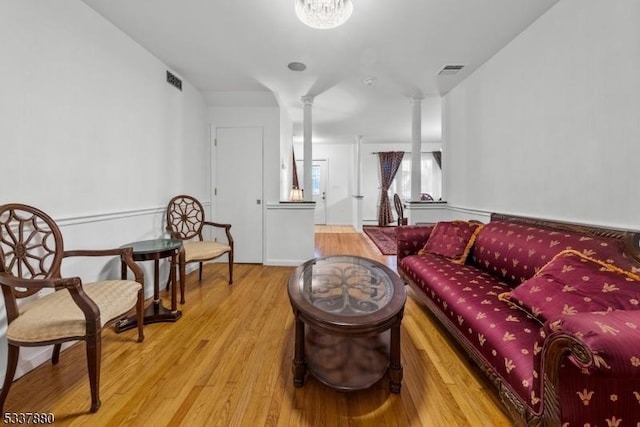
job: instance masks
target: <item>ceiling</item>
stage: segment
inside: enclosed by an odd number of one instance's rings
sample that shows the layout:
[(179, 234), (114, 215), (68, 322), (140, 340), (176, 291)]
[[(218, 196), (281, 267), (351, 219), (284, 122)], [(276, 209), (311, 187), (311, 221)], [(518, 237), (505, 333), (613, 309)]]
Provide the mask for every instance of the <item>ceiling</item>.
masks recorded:
[[(82, 0), (88, 5), (165, 63), (176, 73), (201, 91), (210, 105), (240, 103), (258, 105), (281, 105), (294, 123), (294, 138), (301, 138), (302, 96), (313, 95), (313, 141), (354, 141), (359, 134), (367, 142), (408, 142), (411, 138), (411, 97), (422, 97), (422, 135), (425, 142), (439, 142), (441, 137), (441, 97), (497, 52), (559, 0), (353, 0), (354, 10), (351, 19), (341, 27), (329, 30), (318, 30), (307, 27), (296, 18), (293, 0), (180, 0)], [(444, 65), (465, 65), (457, 75), (438, 76)], [(304, 72), (290, 71), (286, 65), (298, 60), (308, 65)]]

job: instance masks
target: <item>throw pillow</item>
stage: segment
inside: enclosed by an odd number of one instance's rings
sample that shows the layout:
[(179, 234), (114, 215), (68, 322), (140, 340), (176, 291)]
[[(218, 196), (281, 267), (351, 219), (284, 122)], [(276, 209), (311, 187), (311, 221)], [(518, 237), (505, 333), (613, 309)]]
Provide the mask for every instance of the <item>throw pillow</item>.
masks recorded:
[(574, 250), (566, 250), (561, 252), (538, 271), (535, 275), (518, 286), (511, 292), (501, 294), (498, 298), (514, 305), (542, 323), (555, 319), (562, 315), (574, 315), (581, 312), (605, 312), (615, 310), (640, 310), (640, 277), (633, 273), (625, 271), (613, 265), (586, 256)]
[(471, 248), (475, 241), (477, 235), (483, 227), (482, 223), (456, 220), (458, 221), (438, 222), (432, 231), (424, 247), (417, 254), (423, 254), (428, 253), (443, 256), (456, 263), (464, 264)]

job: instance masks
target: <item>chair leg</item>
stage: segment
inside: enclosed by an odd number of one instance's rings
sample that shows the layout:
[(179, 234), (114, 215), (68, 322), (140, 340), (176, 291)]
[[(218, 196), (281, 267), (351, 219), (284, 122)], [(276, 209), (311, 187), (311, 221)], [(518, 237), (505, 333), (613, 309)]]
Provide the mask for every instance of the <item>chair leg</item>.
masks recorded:
[(52, 364), (54, 365), (58, 363), (59, 361), (60, 354), (61, 350), (61, 344), (55, 344), (53, 349), (52, 356)]
[(199, 264), (199, 281), (202, 281), (202, 276), (203, 264), (201, 261)]
[(137, 324), (138, 332), (138, 342), (142, 342), (144, 339), (144, 332), (143, 328), (144, 320), (144, 290), (141, 288), (138, 292), (138, 297), (136, 307)]
[(233, 251), (231, 251), (228, 256), (229, 260), (229, 283), (230, 285), (233, 284)]
[(184, 254), (182, 251), (179, 257), (179, 261), (180, 291), (181, 301), (180, 299), (180, 304), (185, 304), (185, 289), (186, 267), (186, 263), (184, 258)]
[(97, 335), (88, 336), (86, 342), (86, 352), (91, 393), (91, 405), (90, 412), (95, 413), (100, 408), (101, 404), (99, 397), (99, 391), (101, 360), (101, 334), (99, 331)]
[(4, 414), (4, 405), (13, 381), (15, 374), (17, 366), (19, 355), (19, 347), (8, 343), (8, 352), (7, 365), (4, 382), (2, 390), (0, 394), (0, 413)]

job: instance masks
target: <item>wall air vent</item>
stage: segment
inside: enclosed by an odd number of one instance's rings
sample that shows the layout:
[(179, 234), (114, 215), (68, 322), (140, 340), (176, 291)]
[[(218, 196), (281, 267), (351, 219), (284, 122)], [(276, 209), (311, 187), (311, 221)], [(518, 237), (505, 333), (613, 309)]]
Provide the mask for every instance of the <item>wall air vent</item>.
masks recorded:
[(166, 71), (166, 79), (169, 84), (175, 87), (181, 91), (182, 91), (182, 80), (181, 80), (176, 76), (169, 71)]
[(438, 73), (438, 75), (453, 75), (457, 74), (460, 70), (462, 70), (464, 66), (462, 65), (445, 65)]

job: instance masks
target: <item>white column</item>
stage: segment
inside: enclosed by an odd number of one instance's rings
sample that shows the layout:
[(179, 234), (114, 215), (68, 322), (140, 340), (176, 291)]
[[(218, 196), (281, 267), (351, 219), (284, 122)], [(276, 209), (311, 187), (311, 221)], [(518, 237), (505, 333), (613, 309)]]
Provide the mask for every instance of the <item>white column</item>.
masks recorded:
[(312, 108), (314, 97), (312, 96), (304, 96), (300, 99), (303, 101), (303, 163), (304, 161), (303, 177), (304, 201), (313, 201), (312, 186), (312, 164), (313, 160), (312, 153)]
[(353, 205), (354, 207), (354, 219), (353, 224), (356, 231), (361, 232), (362, 230), (363, 212), (362, 206), (363, 202), (362, 187), (362, 136), (358, 135), (356, 139), (355, 160), (355, 178), (356, 182), (355, 189), (355, 194), (353, 195), (354, 201)]
[(421, 127), (421, 119), (422, 115), (421, 110), (421, 106), (422, 98), (418, 97), (411, 97), (412, 111), (412, 124), (411, 165), (411, 201), (419, 201), (421, 194), (421, 144), (422, 140)]
[(362, 141), (363, 137), (360, 135), (358, 135), (356, 141), (356, 169), (355, 167), (356, 173), (356, 196), (362, 196)]

